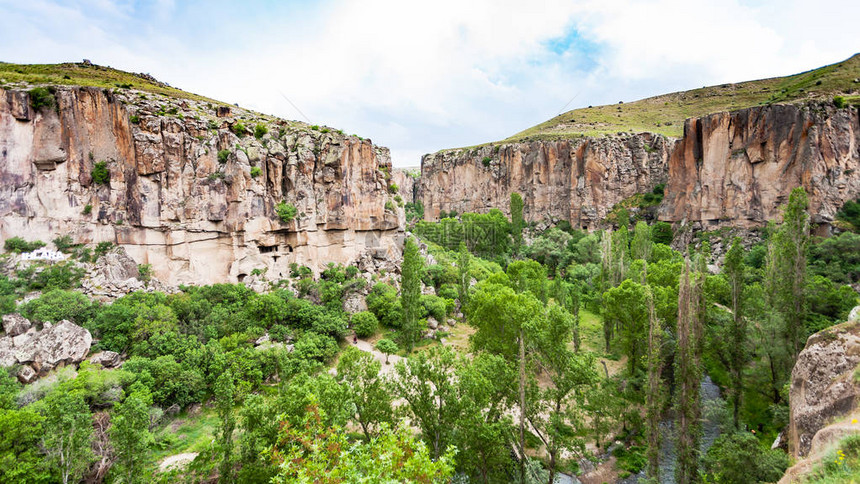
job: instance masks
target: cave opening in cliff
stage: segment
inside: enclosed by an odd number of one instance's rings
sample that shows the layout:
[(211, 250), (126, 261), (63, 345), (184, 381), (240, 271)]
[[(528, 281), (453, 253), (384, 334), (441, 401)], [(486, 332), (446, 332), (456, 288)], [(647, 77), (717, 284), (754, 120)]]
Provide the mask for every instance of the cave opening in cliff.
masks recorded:
[(264, 245), (259, 245), (258, 247), (259, 251), (261, 254), (274, 253), (278, 252), (278, 246), (276, 245), (272, 245), (268, 246)]

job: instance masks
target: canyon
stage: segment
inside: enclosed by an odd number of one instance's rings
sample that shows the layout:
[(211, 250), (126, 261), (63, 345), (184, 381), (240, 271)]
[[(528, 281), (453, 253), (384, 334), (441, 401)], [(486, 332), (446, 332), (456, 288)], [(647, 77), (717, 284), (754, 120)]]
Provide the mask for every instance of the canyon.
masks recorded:
[(844, 203), (860, 196), (860, 150), (860, 120), (856, 107), (837, 108), (828, 102), (760, 106), (687, 119), (681, 139), (650, 133), (621, 133), (605, 136), (492, 144), (470, 149), (446, 150), (423, 156), (419, 191), (428, 219), (438, 218), (440, 212), (486, 211), (496, 207), (507, 213), (510, 195), (518, 191), (525, 201), (524, 214), (527, 221), (566, 220), (574, 227), (597, 229), (615, 205), (637, 194), (650, 192), (657, 184), (665, 184), (665, 195), (657, 210), (657, 219), (675, 224), (708, 230), (725, 226), (749, 228), (760, 227), (777, 218), (792, 189), (802, 185), (809, 195), (812, 221), (826, 229)]

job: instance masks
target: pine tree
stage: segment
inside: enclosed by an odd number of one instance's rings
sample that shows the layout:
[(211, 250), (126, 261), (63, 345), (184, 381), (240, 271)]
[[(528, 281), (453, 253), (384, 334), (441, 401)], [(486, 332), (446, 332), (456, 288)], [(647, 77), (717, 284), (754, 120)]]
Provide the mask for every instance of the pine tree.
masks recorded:
[(733, 411), (733, 424), (735, 428), (739, 429), (739, 411), (743, 390), (743, 372), (746, 362), (747, 329), (743, 311), (744, 272), (743, 249), (740, 242), (740, 238), (736, 237), (724, 260), (724, 273), (728, 280), (730, 286), (732, 309), (732, 320), (729, 332), (728, 351), (728, 366), (731, 382), (729, 390), (729, 398)]
[(691, 274), (690, 262), (687, 258), (679, 286), (679, 309), (677, 325), (677, 345), (675, 359), (675, 375), (677, 384), (676, 397), (676, 443), (677, 463), (675, 471), (676, 483), (683, 484), (696, 482), (698, 475), (699, 445), (701, 434), (701, 405), (699, 394), (701, 376), (700, 343), (698, 339), (701, 334), (701, 275), (695, 273)]
[(401, 302), (403, 310), (403, 321), (402, 330), (404, 343), (407, 353), (411, 352), (418, 337), (419, 330), (418, 323), (421, 289), (421, 274), (423, 270), (423, 262), (416, 244), (412, 238), (408, 238), (405, 243), (402, 268), (401, 293)]

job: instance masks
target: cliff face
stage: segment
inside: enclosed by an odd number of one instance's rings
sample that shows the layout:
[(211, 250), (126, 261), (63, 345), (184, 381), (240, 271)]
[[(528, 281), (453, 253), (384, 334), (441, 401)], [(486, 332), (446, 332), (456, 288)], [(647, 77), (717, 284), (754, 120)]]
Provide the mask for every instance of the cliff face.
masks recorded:
[(520, 192), (525, 202), (524, 215), (527, 220), (553, 219), (570, 221), (571, 225), (593, 229), (607, 214), (615, 204), (637, 193), (649, 191), (656, 185), (666, 181), (669, 155), (675, 142), (661, 136), (645, 133), (604, 138), (586, 138), (547, 142), (516, 143), (440, 152), (423, 157), (419, 193), (425, 207), (425, 217), (430, 220), (438, 218), (440, 211), (483, 212), (496, 207), (508, 214), (511, 192)]
[[(109, 241), (121, 244), (138, 263), (152, 264), (156, 277), (167, 283), (210, 283), (241, 280), (254, 269), (265, 270), (271, 279), (287, 276), (291, 261), (318, 269), (328, 262), (350, 263), (368, 249), (378, 256), (397, 254), (400, 226), (397, 213), (384, 209), (389, 197), (384, 171), (391, 172), (388, 150), (326, 129), (315, 129), (239, 109), (124, 90), (113, 92), (97, 88), (61, 87), (55, 92), (56, 108), (32, 109), (27, 91), (0, 91), (0, 237), (18, 236), (47, 241), (66, 233), (79, 243)], [(284, 201), (296, 207), (296, 219), (284, 224), (275, 213), (276, 204)], [(93, 168), (104, 160), (111, 176), (107, 185), (93, 182)], [(258, 124), (269, 130), (257, 137), (251, 134)], [(243, 125), (248, 134), (236, 136)]]
[(777, 217), (792, 188), (803, 185), (809, 194), (814, 223), (830, 223), (845, 201), (860, 196), (860, 126), (857, 108), (838, 109), (829, 105), (811, 104), (802, 106), (780, 105), (752, 108), (687, 120), (683, 137), (677, 141), (648, 133), (607, 137), (511, 144), (467, 150), (448, 150), (425, 156), (422, 161), (421, 195), (430, 220), (438, 216), (439, 211), (485, 211), (494, 207), (506, 210), (511, 191), (523, 194), (526, 220), (565, 219), (575, 226), (592, 228), (599, 223), (614, 204), (634, 194), (650, 190), (655, 184), (666, 182), (665, 197), (659, 209), (659, 219), (670, 222), (699, 223), (706, 228), (725, 224), (752, 228)]
[(729, 113), (721, 113), (686, 121), (683, 137), (670, 158), (666, 196), (660, 210), (660, 218), (669, 221), (699, 221), (713, 226), (727, 221), (737, 226), (760, 225), (778, 217), (793, 187), (804, 186), (809, 196), (812, 221), (819, 224), (831, 222), (846, 200), (856, 198), (860, 192), (860, 125), (856, 108), (839, 109), (829, 106), (811, 104), (806, 106), (778, 105), (746, 109)]

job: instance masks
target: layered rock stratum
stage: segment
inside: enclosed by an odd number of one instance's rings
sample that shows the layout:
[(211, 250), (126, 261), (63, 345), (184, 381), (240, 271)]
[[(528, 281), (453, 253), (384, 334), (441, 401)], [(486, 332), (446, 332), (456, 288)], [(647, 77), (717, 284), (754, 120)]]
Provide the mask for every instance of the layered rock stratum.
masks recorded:
[(657, 212), (659, 219), (677, 224), (693, 224), (706, 229), (722, 226), (757, 227), (777, 218), (792, 189), (802, 185), (809, 195), (813, 223), (828, 225), (845, 201), (857, 198), (860, 192), (860, 120), (856, 107), (837, 108), (831, 103), (815, 103), (760, 106), (688, 119), (680, 140), (648, 133), (495, 144), (476, 148), (443, 151), (423, 156), (420, 192), (428, 219), (435, 219), (441, 211), (484, 211), (498, 207), (507, 213), (511, 192), (521, 193), (525, 202), (524, 215), (528, 221), (567, 220), (574, 226), (589, 229), (599, 226), (614, 205), (633, 195), (648, 192), (659, 183), (666, 183), (665, 196)]
[[(388, 188), (392, 166), (388, 150), (363, 139), (326, 128), (285, 121), (232, 106), (127, 89), (61, 86), (54, 88), (55, 107), (34, 108), (27, 88), (0, 90), (0, 237), (51, 240), (60, 235), (70, 235), (76, 243), (113, 242), (122, 246), (138, 264), (151, 264), (156, 277), (167, 284), (240, 281), (253, 272), (265, 272), (271, 280), (288, 276), (290, 263), (305, 264), (318, 271), (329, 262), (350, 264), (368, 252), (378, 258), (397, 257), (403, 224)], [(296, 218), (286, 223), (277, 216), (276, 206), (283, 201), (296, 207)], [(93, 175), (97, 163), (106, 162), (110, 181), (98, 184)]]

